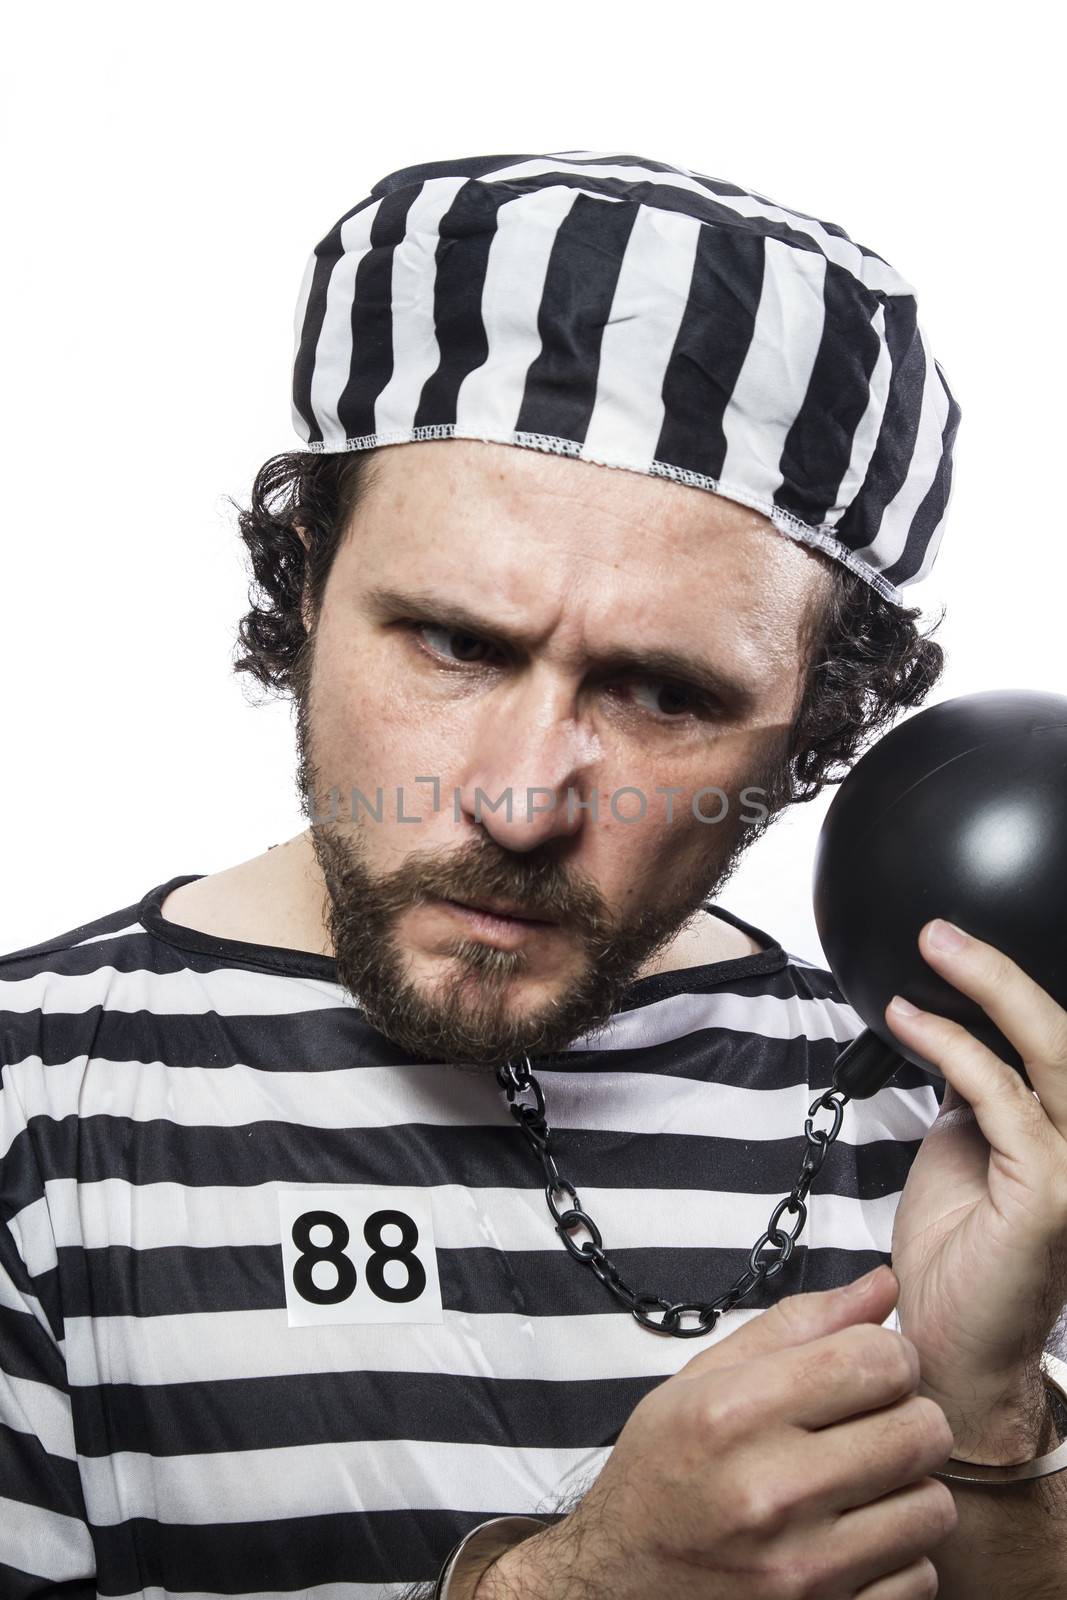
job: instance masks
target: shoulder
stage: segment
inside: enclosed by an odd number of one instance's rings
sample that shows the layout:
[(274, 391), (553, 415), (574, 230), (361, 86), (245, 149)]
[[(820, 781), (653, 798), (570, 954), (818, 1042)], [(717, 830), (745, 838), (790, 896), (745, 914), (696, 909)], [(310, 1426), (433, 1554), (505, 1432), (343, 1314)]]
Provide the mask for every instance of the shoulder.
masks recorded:
[[(150, 969), (160, 959), (139, 916), (144, 901), (136, 900), (33, 944), (0, 954), (0, 1061), (13, 1062), (34, 1054), (46, 1059), (68, 1060), (79, 1053), (80, 1030), (95, 1028), (101, 1009), (125, 979)], [(50, 1031), (50, 1039), (46, 1047), (43, 1036)]]
[[(142, 901), (138, 900), (33, 944), (0, 954), (0, 983), (10, 985), (51, 973), (77, 976), (97, 966), (106, 952), (105, 947), (133, 932), (144, 933), (139, 918)], [(4, 992), (10, 999), (13, 991), (7, 988)]]
[[(0, 1165), (3, 1174), (2, 1203), (9, 1214), (37, 1197), (39, 1163), (46, 1169), (57, 1155), (55, 1138), (29, 1131), (40, 1118), (59, 1131), (66, 1120), (80, 1113), (86, 1070), (100, 1044), (102, 1022), (109, 1006), (128, 1011), (137, 1008), (115, 992), (116, 983), (133, 962), (128, 952), (131, 936), (145, 942), (146, 935), (138, 920), (139, 903), (135, 902), (19, 949), (0, 954), (0, 1065), (3, 1069), (4, 1094), (0, 1094)], [(57, 1132), (59, 1142), (67, 1135)]]

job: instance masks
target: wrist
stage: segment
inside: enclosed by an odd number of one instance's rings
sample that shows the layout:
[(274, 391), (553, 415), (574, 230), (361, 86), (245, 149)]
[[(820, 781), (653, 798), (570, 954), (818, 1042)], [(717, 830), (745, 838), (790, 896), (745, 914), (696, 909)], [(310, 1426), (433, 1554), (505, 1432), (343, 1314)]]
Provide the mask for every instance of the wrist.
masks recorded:
[[(564, 1524), (548, 1524), (542, 1532), (513, 1545), (489, 1565), (482, 1574), (470, 1600), (544, 1600), (545, 1595), (570, 1593), (569, 1585), (574, 1578), (572, 1563), (566, 1561), (560, 1549), (560, 1531)], [(562, 1582), (565, 1572), (568, 1578), (567, 1583)]]
[(957, 1461), (995, 1466), (1014, 1466), (1036, 1459), (1056, 1447), (1059, 1437), (1050, 1394), (1040, 1379), (1036, 1386), (1010, 1402), (988, 1410), (982, 1415), (945, 1410), (955, 1441), (952, 1456)]
[(481, 1575), (472, 1594), (471, 1600), (518, 1600), (523, 1592), (511, 1558), (516, 1553), (512, 1550), (505, 1553), (490, 1564)]
[[(1002, 1455), (998, 1464), (955, 1454), (942, 1468), (931, 1475), (953, 1484), (970, 1484), (984, 1488), (989, 1485), (1019, 1484), (1067, 1471), (1067, 1363), (1046, 1350), (1042, 1358), (1043, 1377), (1047, 1392), (1047, 1404), (1051, 1415), (1049, 1444), (1038, 1444), (1038, 1454), (1031, 1453), (1024, 1462), (1008, 1462), (1006, 1456), (996, 1449), (992, 1453)], [(957, 1443), (955, 1450), (964, 1449)]]
[(473, 1600), (476, 1589), (487, 1571), (501, 1555), (520, 1542), (531, 1537), (546, 1526), (543, 1520), (523, 1515), (503, 1515), (473, 1527), (451, 1550), (439, 1574), (433, 1600)]
[(917, 1393), (934, 1400), (941, 1407), (954, 1437), (952, 1460), (985, 1465), (1017, 1465), (1033, 1459), (1056, 1445), (1054, 1417), (1042, 1367), (1038, 1362), (998, 1378), (973, 1379), (950, 1392), (921, 1381)]

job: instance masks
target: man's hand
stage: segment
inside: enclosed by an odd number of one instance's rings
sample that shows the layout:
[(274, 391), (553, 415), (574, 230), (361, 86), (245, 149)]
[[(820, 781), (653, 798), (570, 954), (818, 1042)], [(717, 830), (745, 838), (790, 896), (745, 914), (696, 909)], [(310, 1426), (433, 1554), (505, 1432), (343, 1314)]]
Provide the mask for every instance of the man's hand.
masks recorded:
[(920, 1370), (914, 1346), (900, 1334), (879, 1326), (891, 1313), (899, 1288), (892, 1271), (882, 1268), (862, 1285), (786, 1298), (695, 1358), (635, 1406), (599, 1476), (574, 1513), (504, 1555), (479, 1582), (475, 1600), (641, 1600), (672, 1593), (693, 1600), (789, 1600), (800, 1595), (868, 1600), (927, 1600), (937, 1592), (937, 1574), (926, 1554), (955, 1528), (958, 1516), (949, 1488), (925, 1475), (943, 1465), (953, 1449), (952, 1433), (938, 1405), (916, 1394)]
[(954, 1429), (957, 1457), (993, 1464), (1026, 1461), (1034, 1456), (1044, 1403), (1039, 1360), (1067, 1295), (1067, 1013), (1008, 957), (986, 943), (969, 937), (954, 949), (939, 949), (932, 937), (942, 925), (929, 922), (920, 934), (920, 952), (942, 977), (978, 1003), (1020, 1053), (1035, 1094), (1018, 1074), (959, 1024), (923, 1010), (909, 1017), (888, 1006), (885, 1019), (904, 1044), (943, 1071), (948, 1085), (940, 1112), (914, 1160), (894, 1219), (892, 1262), (900, 1282), (899, 1324), (918, 1350), (922, 1373), (921, 1393), (937, 1399)]

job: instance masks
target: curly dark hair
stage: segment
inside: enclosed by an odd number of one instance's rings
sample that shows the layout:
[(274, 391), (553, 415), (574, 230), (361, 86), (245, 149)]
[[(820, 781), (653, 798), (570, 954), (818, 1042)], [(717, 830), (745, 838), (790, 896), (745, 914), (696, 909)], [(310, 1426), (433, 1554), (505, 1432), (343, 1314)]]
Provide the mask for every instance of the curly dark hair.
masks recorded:
[[(861, 752), (902, 713), (921, 704), (942, 674), (945, 654), (931, 636), (944, 619), (944, 610), (925, 635), (916, 627), (922, 611), (901, 608), (885, 600), (860, 576), (820, 552), (814, 552), (831, 577), (822, 600), (813, 606), (801, 644), (807, 659), (803, 688), (771, 809), (814, 799), (826, 785), (840, 783)], [(342, 532), (375, 481), (380, 448), (340, 453), (287, 452), (271, 457), (257, 472), (247, 508), (233, 503), (254, 580), (248, 595), (250, 608), (239, 624), (233, 671), (250, 674), (270, 696), (300, 693), (308, 642), (301, 605), (318, 612)], [(307, 551), (297, 531), (298, 525), (308, 532)]]

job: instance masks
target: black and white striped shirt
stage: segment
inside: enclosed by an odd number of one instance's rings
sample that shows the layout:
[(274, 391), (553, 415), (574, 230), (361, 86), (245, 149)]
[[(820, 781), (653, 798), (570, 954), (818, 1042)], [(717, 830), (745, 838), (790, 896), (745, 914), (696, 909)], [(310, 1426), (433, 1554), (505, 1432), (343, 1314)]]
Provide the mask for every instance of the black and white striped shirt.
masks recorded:
[[(184, 874), (128, 906), (0, 961), (0, 1593), (14, 1600), (62, 1591), (65, 1596), (301, 1596), (329, 1600), (398, 1595), (407, 1583), (432, 1578), (456, 1538), (493, 1514), (550, 1512), (595, 1476), (635, 1403), (660, 1380), (782, 1296), (843, 1283), (889, 1259), (893, 1214), (914, 1153), (937, 1112), (942, 1081), (908, 1066), (874, 1098), (851, 1102), (810, 1197), (807, 1222), (790, 1263), (700, 1340), (676, 1340), (641, 1329), (554, 1233), (538, 1168), (493, 1077), (405, 1057), (364, 1020), (327, 957), (211, 937), (162, 919), (159, 907)], [(836, 1053), (862, 1026), (827, 972), (788, 953), (768, 934), (714, 907), (763, 946), (762, 953), (638, 979), (606, 1029), (533, 1068), (545, 1089), (559, 1168), (577, 1189), (627, 1283), (674, 1301), (715, 1298), (740, 1276), (775, 1204), (797, 1179), (810, 1100), (829, 1085)], [(380, 1216), (409, 1202), (426, 1208), (419, 1266), (404, 1260), (403, 1227)], [(429, 1321), (401, 1321), (412, 1271), (428, 1275)], [(314, 1218), (376, 1209), (367, 1239)], [(379, 1268), (373, 1295), (372, 1245), (399, 1264)]]

